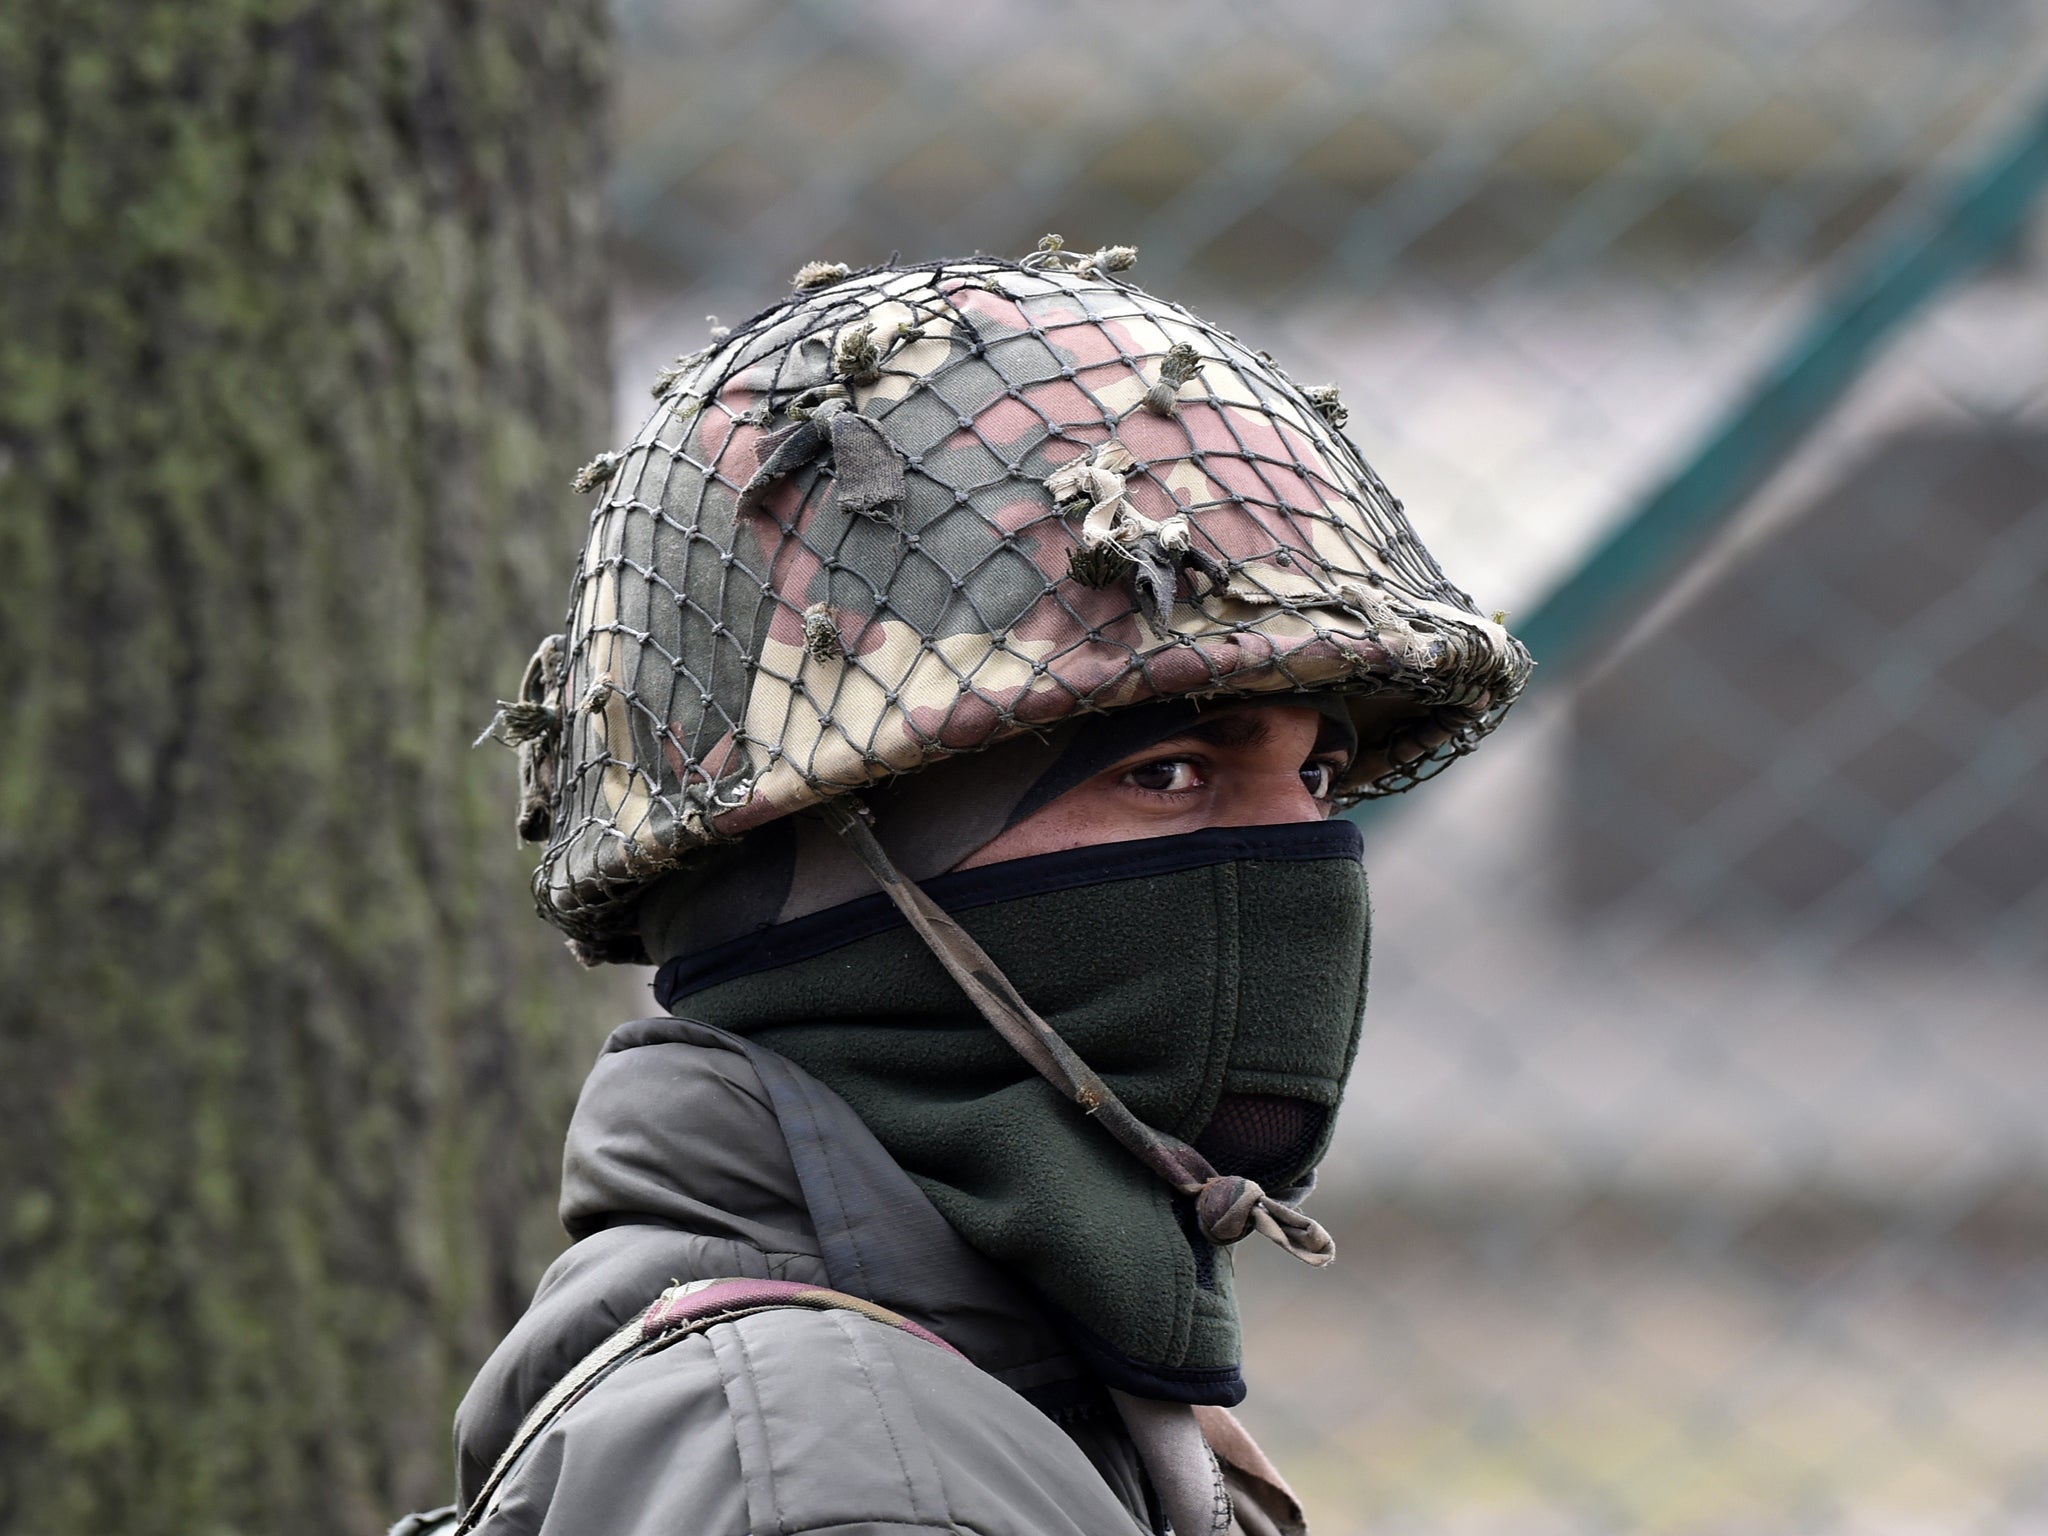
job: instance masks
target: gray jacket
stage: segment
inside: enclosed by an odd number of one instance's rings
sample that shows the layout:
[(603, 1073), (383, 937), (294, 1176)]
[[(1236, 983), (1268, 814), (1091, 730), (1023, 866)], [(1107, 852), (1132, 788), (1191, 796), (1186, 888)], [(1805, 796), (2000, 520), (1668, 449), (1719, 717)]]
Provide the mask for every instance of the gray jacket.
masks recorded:
[[(767, 1277), (827, 1286), (887, 1306), (943, 1337), (967, 1358), (855, 1313), (777, 1309), (731, 1320), (620, 1368), (551, 1423), (499, 1488), (481, 1536), (674, 1536), (879, 1536), (883, 1533), (966, 1531), (985, 1536), (1138, 1536), (1163, 1528), (1162, 1506), (1185, 1536), (1230, 1529), (1227, 1501), (1188, 1410), (1112, 1399), (1069, 1354), (1025, 1293), (960, 1239), (838, 1096), (782, 1058), (706, 1025), (662, 1017), (624, 1026), (612, 1035), (583, 1092), (568, 1136), (561, 1210), (575, 1244), (547, 1271), (529, 1311), (490, 1358), (463, 1401), (456, 1420), (460, 1498), (468, 1504), (530, 1409), (594, 1347), (678, 1280)], [(1257, 1456), (1224, 1452), (1241, 1531), (1296, 1530), (1299, 1516), (1282, 1490), (1228, 1466)]]

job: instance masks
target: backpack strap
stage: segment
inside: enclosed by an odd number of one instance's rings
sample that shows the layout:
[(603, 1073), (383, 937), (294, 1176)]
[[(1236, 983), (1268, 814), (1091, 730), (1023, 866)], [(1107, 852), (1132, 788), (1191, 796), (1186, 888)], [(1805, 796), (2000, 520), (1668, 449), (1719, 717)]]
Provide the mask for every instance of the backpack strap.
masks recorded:
[(791, 1308), (855, 1313), (912, 1335), (957, 1356), (960, 1352), (923, 1326), (873, 1302), (822, 1287), (772, 1279), (712, 1279), (681, 1284), (664, 1291), (647, 1310), (616, 1331), (560, 1379), (526, 1416), (451, 1536), (462, 1536), (479, 1526), (494, 1507), (496, 1496), (527, 1450), (565, 1411), (624, 1364), (716, 1326), (761, 1312)]

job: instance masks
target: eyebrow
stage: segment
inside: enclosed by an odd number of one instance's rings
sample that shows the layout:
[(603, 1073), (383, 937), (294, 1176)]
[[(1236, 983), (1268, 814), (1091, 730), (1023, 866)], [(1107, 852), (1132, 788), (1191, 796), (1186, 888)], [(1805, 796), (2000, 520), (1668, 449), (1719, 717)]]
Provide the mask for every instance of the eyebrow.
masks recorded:
[[(1271, 727), (1263, 717), (1250, 711), (1226, 713), (1191, 726), (1154, 744), (1151, 752), (1170, 751), (1175, 742), (1197, 741), (1233, 749), (1249, 748), (1263, 745), (1271, 736)], [(1347, 759), (1354, 754), (1338, 722), (1325, 720), (1311, 749), (1311, 757), (1343, 752)]]
[(1196, 724), (1176, 734), (1167, 740), (1194, 740), (1231, 748), (1248, 748), (1264, 744), (1271, 735), (1270, 726), (1260, 715), (1247, 711), (1227, 713)]

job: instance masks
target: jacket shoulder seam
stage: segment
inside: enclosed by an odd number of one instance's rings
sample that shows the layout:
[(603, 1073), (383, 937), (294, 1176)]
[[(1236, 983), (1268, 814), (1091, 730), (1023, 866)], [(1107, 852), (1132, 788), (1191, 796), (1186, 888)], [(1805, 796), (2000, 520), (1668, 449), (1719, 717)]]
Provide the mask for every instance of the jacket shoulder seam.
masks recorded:
[(889, 1442), (903, 1479), (913, 1515), (920, 1515), (925, 1484), (930, 1484), (938, 1494), (939, 1507), (936, 1525), (943, 1529), (952, 1529), (951, 1508), (937, 1464), (927, 1452), (923, 1459), (931, 1477), (920, 1477), (909, 1468), (905, 1444), (907, 1437), (900, 1435), (892, 1412), (877, 1381), (859, 1332), (859, 1323), (873, 1321), (841, 1313), (831, 1314), (835, 1326), (847, 1340), (848, 1348), (873, 1403), (875, 1413)]

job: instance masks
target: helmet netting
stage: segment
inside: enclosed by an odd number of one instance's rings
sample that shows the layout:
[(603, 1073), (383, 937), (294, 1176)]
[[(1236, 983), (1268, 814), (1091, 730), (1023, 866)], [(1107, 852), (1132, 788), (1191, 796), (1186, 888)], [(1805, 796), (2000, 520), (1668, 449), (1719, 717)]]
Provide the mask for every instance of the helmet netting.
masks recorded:
[(1302, 390), (1271, 361), (1185, 311), (1054, 254), (1022, 265), (985, 259), (850, 273), (770, 310), (662, 374), (659, 406), (630, 447), (585, 471), (599, 496), (576, 576), (567, 635), (539, 698), (558, 722), (539, 773), (552, 815), (536, 888), (544, 915), (603, 954), (647, 881), (688, 854), (829, 796), (1072, 717), (1163, 697), (1338, 691), (1353, 701), (1362, 750), (1338, 792), (1348, 800), (1403, 790), (1474, 747), (1510, 704), (1528, 673), (1528, 654), (1445, 578), (1382, 483), (1342, 433), (1334, 392)]

